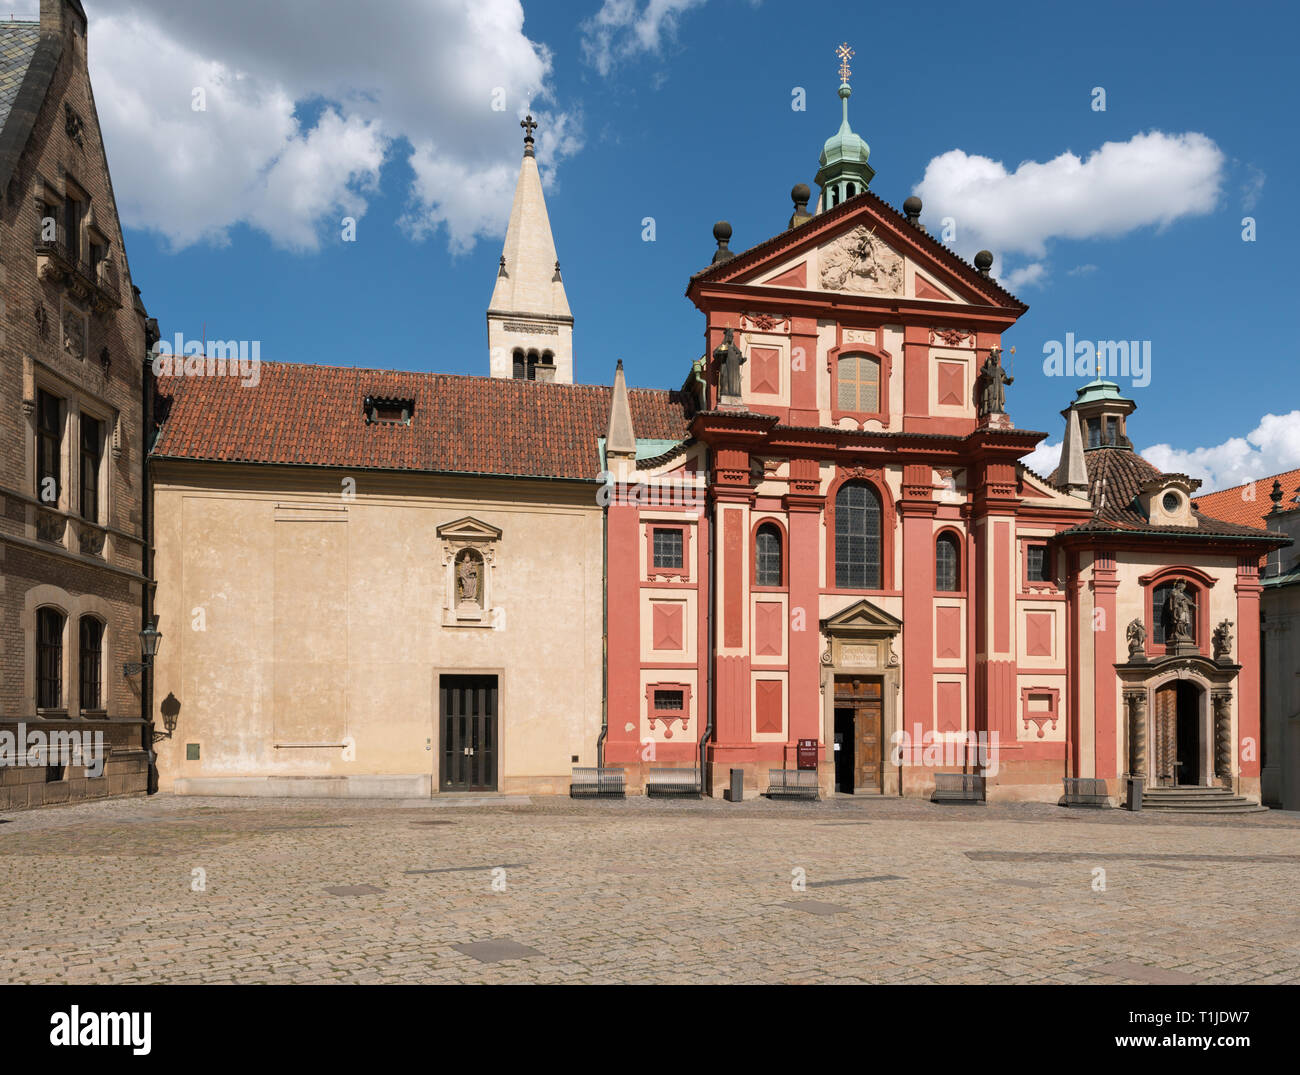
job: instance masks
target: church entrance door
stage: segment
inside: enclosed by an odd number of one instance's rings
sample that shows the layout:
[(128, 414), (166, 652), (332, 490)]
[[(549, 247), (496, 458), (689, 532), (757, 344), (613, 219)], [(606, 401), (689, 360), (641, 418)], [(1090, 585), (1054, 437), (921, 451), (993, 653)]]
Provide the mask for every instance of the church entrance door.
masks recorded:
[(1156, 690), (1154, 700), (1155, 783), (1159, 786), (1196, 786), (1202, 783), (1201, 689), (1185, 680), (1166, 683)]
[(440, 680), (440, 754), (442, 762), (440, 789), (444, 791), (493, 791), (497, 789), (498, 719), (498, 677), (487, 675), (441, 675)]
[(835, 733), (841, 744), (839, 754), (848, 756), (836, 761), (837, 790), (849, 793), (859, 792), (880, 793), (882, 788), (882, 681), (879, 677), (836, 676), (834, 681)]

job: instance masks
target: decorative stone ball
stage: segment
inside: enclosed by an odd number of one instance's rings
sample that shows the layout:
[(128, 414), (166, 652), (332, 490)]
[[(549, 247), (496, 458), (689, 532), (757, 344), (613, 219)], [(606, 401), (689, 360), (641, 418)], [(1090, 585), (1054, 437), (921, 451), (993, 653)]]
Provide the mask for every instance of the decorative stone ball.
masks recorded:
[(732, 227), (726, 220), (716, 222), (713, 228), (713, 236), (720, 244), (729, 241), (732, 235)]
[(807, 204), (811, 196), (811, 191), (809, 186), (804, 183), (798, 183), (791, 189), (791, 197), (794, 204), (798, 206)]
[(994, 260), (993, 254), (987, 250), (981, 250), (975, 255), (974, 264), (980, 271), (984, 272), (990, 269)]
[(910, 217), (915, 217), (919, 216), (922, 210), (922, 202), (919, 197), (912, 195), (905, 200), (903, 204), (903, 208), (906, 215)]

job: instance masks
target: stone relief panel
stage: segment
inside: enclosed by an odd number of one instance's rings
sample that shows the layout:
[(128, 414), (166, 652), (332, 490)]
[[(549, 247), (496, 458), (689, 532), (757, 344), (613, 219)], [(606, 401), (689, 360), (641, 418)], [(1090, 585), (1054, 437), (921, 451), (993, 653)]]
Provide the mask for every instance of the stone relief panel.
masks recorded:
[(902, 295), (904, 282), (904, 259), (884, 243), (865, 225), (859, 225), (820, 250), (820, 281), (822, 289), (862, 294)]

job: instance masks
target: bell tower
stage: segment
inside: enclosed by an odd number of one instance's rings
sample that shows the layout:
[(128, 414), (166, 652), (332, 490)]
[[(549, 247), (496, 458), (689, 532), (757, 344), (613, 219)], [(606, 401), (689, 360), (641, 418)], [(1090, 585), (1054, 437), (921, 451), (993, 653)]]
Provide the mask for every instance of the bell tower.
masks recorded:
[(487, 314), (490, 374), (494, 377), (573, 383), (573, 322), (562, 279), (536, 161), (533, 132), (538, 127), (530, 114), (520, 123), (525, 132), (523, 156), (495, 285)]
[(817, 211), (825, 212), (866, 189), (875, 173), (868, 162), (870, 151), (869, 144), (851, 129), (848, 116), (848, 102), (852, 92), (849, 82), (851, 71), (849, 61), (855, 53), (845, 42), (835, 51), (841, 62), (839, 70), (841, 81), (838, 94), (842, 101), (842, 122), (838, 132), (825, 142), (816, 179), (821, 191)]

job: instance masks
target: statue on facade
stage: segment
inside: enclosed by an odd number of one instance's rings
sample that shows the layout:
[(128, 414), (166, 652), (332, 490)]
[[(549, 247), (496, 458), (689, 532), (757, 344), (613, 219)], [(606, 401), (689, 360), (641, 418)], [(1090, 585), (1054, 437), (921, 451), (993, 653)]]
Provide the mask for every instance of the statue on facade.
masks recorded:
[(993, 415), (1005, 414), (1005, 386), (1014, 383), (1014, 378), (1006, 373), (1000, 362), (1001, 348), (993, 347), (981, 369), (977, 381), (977, 413), (981, 418)]
[(1224, 619), (1216, 628), (1212, 635), (1213, 656), (1216, 661), (1230, 661), (1233, 642), (1231, 621)]
[(1126, 634), (1129, 650), (1129, 661), (1145, 660), (1145, 645), (1147, 634), (1145, 626), (1141, 619), (1134, 619), (1128, 625)]
[(472, 552), (465, 550), (460, 556), (456, 571), (457, 581), (457, 596), (459, 604), (481, 604), (480, 591), (480, 565), (477, 557)]
[(1181, 579), (1175, 582), (1167, 597), (1165, 609), (1166, 621), (1169, 625), (1169, 640), (1176, 642), (1192, 642), (1192, 618), (1194, 603), (1186, 588), (1186, 583)]
[(723, 341), (713, 353), (713, 358), (719, 365), (719, 397), (740, 399), (742, 392), (740, 367), (746, 360), (740, 349), (733, 343), (734, 329), (726, 328), (723, 333)]

